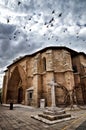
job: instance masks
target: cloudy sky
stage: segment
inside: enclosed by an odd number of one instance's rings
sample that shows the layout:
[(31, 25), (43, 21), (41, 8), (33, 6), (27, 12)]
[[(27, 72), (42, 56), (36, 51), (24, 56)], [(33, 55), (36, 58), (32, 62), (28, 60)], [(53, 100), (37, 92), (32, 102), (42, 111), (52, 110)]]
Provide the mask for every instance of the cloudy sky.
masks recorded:
[(77, 51), (86, 52), (86, 0), (0, 0), (0, 83), (1, 85), (3, 70), (6, 69), (6, 66), (12, 63), (12, 62), (16, 57), (23, 56), (26, 54), (28, 54), (47, 46), (55, 45), (58, 46), (66, 46)]

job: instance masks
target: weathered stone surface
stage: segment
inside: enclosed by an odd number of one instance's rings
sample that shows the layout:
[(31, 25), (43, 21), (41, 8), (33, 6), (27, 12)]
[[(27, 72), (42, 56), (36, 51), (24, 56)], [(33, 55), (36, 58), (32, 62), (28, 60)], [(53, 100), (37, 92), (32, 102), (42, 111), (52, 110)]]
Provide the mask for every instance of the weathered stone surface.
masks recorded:
[[(12, 101), (12, 102), (17, 103), (21, 103), (29, 105), (31, 105), (39, 107), (40, 105), (40, 99), (45, 99), (45, 106), (51, 106), (52, 102), (51, 97), (51, 89), (48, 85), (49, 82), (53, 79), (55, 79), (55, 82), (59, 84), (68, 90), (68, 91), (74, 88), (75, 87), (77, 88), (76, 93), (77, 98), (79, 103), (86, 103), (86, 55), (82, 53), (78, 53), (74, 51), (64, 47), (49, 47), (47, 48), (42, 50), (31, 55), (29, 55), (25, 56), (20, 59), (18, 59), (9, 66), (8, 66), (6, 71), (5, 72), (4, 80), (3, 85), (3, 103), (8, 103)], [(55, 89), (55, 93), (56, 105), (60, 104), (64, 104), (65, 92), (60, 88), (56, 87)], [(32, 94), (31, 93), (31, 89), (29, 92), (26, 98), (26, 90), (32, 87), (33, 87)]]
[[(15, 104), (14, 107), (14, 108), (11, 112), (9, 109), (9, 104), (5, 104), (3, 107), (1, 104), (0, 109), (0, 130), (61, 130), (65, 129), (65, 128), (69, 130), (73, 130), (77, 129), (77, 130), (81, 127), (78, 126), (83, 126), (83, 128), (84, 130), (86, 129), (85, 125), (86, 127), (86, 111), (84, 110), (79, 110), (79, 109), (74, 111), (70, 111), (71, 114), (75, 117), (77, 118), (70, 118), (73, 120), (68, 120), (68, 117), (67, 119), (59, 120), (58, 122), (54, 121), (51, 121), (55, 124), (53, 125), (50, 123), (52, 122), (45, 119), (45, 121), (48, 123), (46, 124), (41, 121), (41, 118), (40, 121), (39, 121), (32, 118), (31, 117), (32, 113), (33, 115), (37, 115), (37, 113), (42, 113), (42, 109), (32, 108), (34, 107), (28, 106)], [(60, 124), (59, 122), (60, 120)], [(84, 121), (84, 125), (83, 123)]]
[(71, 114), (67, 114), (55, 115), (49, 115), (45, 114), (41, 113), (43, 114), (39, 114), (37, 115), (51, 121), (57, 120), (65, 118), (67, 118), (71, 117)]
[(64, 114), (67, 113), (63, 110), (58, 110), (58, 109), (54, 111), (48, 109), (48, 110), (43, 111), (43, 114), (52, 115), (57, 115)]

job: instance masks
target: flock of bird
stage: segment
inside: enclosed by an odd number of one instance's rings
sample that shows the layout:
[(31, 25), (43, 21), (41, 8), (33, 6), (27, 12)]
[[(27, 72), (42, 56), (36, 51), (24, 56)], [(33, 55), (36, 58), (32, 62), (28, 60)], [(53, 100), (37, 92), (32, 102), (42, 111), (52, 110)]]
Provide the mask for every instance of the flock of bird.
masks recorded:
[[(50, 20), (46, 22), (46, 20), (43, 24), (43, 26), (45, 26), (48, 31), (49, 29), (54, 27), (55, 17), (54, 16), (56, 15), (53, 15), (57, 12), (54, 10), (52, 10), (51, 13), (51, 19)], [(14, 33), (10, 38), (9, 36), (9, 40), (16, 40), (18, 34), (19, 36), (21, 34), (21, 30), (19, 31), (18, 32), (19, 28), (18, 30), (14, 32)], [(51, 31), (51, 35), (48, 35), (48, 33), (44, 33), (43, 36), (43, 37), (47, 37), (47, 40), (49, 40), (55, 37), (54, 36)], [(59, 20), (63, 15), (63, 14), (64, 13), (60, 12), (57, 17), (58, 17)], [(62, 31), (64, 32), (62, 33), (65, 33), (67, 32), (68, 34), (68, 30), (67, 27), (65, 29), (64, 27)], [(77, 32), (76, 35), (76, 39), (79, 40), (80, 36), (79, 37), (79, 32)], [(28, 20), (29, 21), (33, 21), (33, 15), (29, 17)], [(22, 28), (23, 28), (23, 31), (24, 29), (26, 33), (26, 26), (25, 24)], [(7, 24), (11, 23), (10, 22), (10, 20), (8, 17), (7, 19)], [(19, 5), (17, 6), (21, 6), (21, 4), (22, 4), (19, 0), (17, 4)], [(28, 32), (29, 30), (29, 33), (33, 31), (32, 28), (29, 28)], [(33, 14), (41, 16), (41, 13), (37, 14), (35, 13)], [(54, 40), (58, 41), (59, 37), (57, 36), (58, 37)], [(36, 19), (35, 23), (39, 23), (38, 19), (37, 21)], [(28, 41), (28, 37), (27, 39), (28, 35), (25, 40)], [(79, 26), (78, 24), (77, 26), (81, 28), (80, 24)], [(84, 41), (85, 41), (85, 39), (81, 39)], [(69, 44), (72, 44), (70, 41)], [(86, 26), (85, 24), (84, 26)]]

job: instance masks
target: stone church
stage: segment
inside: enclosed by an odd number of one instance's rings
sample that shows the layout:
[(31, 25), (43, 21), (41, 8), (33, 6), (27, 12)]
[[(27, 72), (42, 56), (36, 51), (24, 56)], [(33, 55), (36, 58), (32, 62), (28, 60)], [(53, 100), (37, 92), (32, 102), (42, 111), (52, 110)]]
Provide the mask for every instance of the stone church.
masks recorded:
[[(73, 88), (77, 88), (76, 95), (76, 97), (79, 103), (83, 103), (86, 104), (86, 54), (82, 52), (77, 52), (66, 47), (58, 47), (52, 46), (54, 47), (47, 47), (41, 50), (29, 55), (25, 55), (24, 57), (17, 58), (13, 63), (8, 66), (6, 72), (5, 70), (5, 74), (3, 84), (3, 89), (2, 102), (5, 103), (9, 103), (11, 102), (19, 104), (23, 104), (31, 106), (39, 107), (40, 105), (40, 101), (41, 99), (45, 99), (45, 106), (51, 106), (52, 102), (51, 97), (51, 86), (49, 86), (49, 83), (54, 79), (56, 83), (57, 83), (65, 88), (69, 91), (73, 89)], [(65, 94), (59, 86), (55, 87), (55, 96), (56, 104), (58, 107), (58, 104), (64, 104), (64, 98)]]

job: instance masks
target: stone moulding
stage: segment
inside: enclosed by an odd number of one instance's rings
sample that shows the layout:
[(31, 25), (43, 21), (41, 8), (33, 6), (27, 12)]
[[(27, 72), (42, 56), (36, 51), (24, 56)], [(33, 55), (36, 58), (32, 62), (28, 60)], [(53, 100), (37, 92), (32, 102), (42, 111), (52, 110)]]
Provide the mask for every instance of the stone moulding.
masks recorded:
[(61, 119), (68, 118), (72, 116), (69, 114), (56, 115), (53, 116), (53, 115), (40, 114), (37, 115), (40, 117), (42, 117), (49, 120), (49, 121), (53, 121)]
[(36, 116), (32, 115), (31, 114), (31, 118), (35, 119), (44, 123), (50, 125), (64, 121), (66, 121), (74, 118), (76, 118), (72, 116), (70, 117), (59, 119), (53, 120), (49, 120), (45, 118), (38, 116), (40, 115), (34, 115)]

